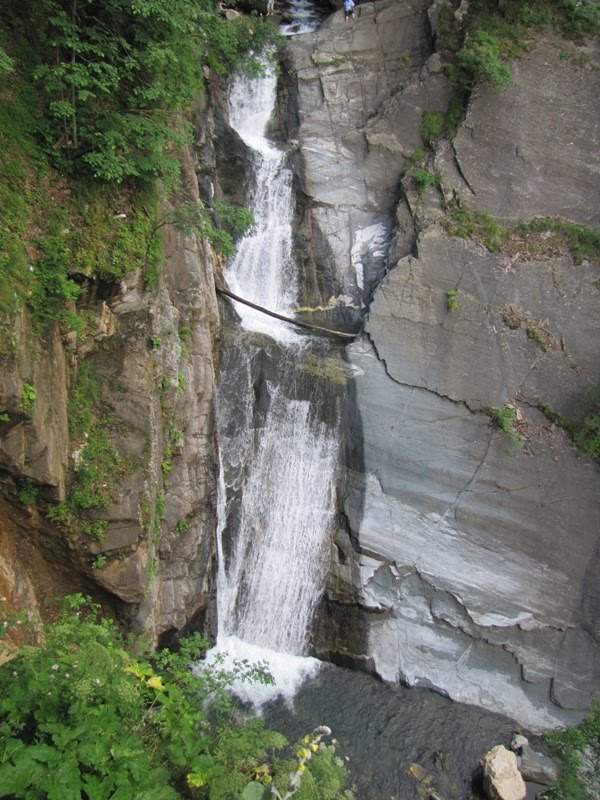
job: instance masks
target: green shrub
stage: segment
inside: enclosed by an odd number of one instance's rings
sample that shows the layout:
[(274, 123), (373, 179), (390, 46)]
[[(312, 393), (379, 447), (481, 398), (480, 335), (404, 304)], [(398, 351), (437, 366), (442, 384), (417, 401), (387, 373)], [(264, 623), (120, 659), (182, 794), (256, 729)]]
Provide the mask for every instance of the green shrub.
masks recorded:
[(79, 462), (74, 471), (74, 479), (68, 495), (68, 504), (74, 514), (83, 511), (104, 509), (109, 506), (120, 480), (127, 472), (127, 464), (114, 447), (108, 436), (106, 422), (98, 421), (90, 428), (85, 446), (82, 451)]
[(423, 194), (429, 187), (436, 186), (439, 184), (439, 180), (437, 176), (425, 169), (417, 167), (412, 171), (412, 178), (418, 193)]
[(92, 568), (95, 570), (101, 570), (105, 568), (108, 562), (106, 555), (98, 554), (92, 563)]
[(6, 52), (3, 47), (0, 46), (0, 78), (10, 72), (14, 69), (14, 63), (13, 61)]
[(499, 38), (484, 30), (477, 30), (470, 35), (462, 49), (458, 52), (453, 66), (452, 77), (454, 82), (461, 86), (471, 87), (480, 81), (488, 82), (500, 89), (505, 88), (512, 82), (512, 75), (510, 69), (504, 62), (502, 56), (502, 43)]
[(600, 413), (593, 413), (586, 416), (576, 429), (574, 436), (575, 444), (587, 454), (592, 457), (600, 460)]
[(578, 726), (547, 732), (544, 737), (552, 753), (561, 762), (561, 774), (559, 780), (543, 795), (550, 800), (591, 800), (591, 795), (586, 788), (584, 781), (579, 771), (582, 751), (587, 747), (591, 747), (597, 758), (600, 757), (600, 703), (597, 699), (583, 722)]
[(160, 349), (162, 343), (161, 341), (161, 337), (156, 335), (154, 335), (150, 337), (150, 349), (152, 350), (156, 350)]
[(36, 392), (33, 386), (25, 382), (22, 387), (20, 398), (20, 405), (21, 409), (26, 415), (31, 416), (33, 412), (37, 398)]
[(460, 306), (459, 299), (459, 291), (454, 289), (446, 291), (446, 298), (447, 310), (450, 312), (454, 311), (458, 311)]
[(445, 128), (445, 120), (443, 115), (437, 112), (424, 112), (422, 116), (420, 131), (421, 136), (426, 145), (430, 146), (441, 136)]
[[(22, 800), (66, 800), (70, 798), (172, 800), (179, 798), (222, 800), (240, 799), (249, 784), (284, 786), (288, 784), (290, 770), (302, 763), (300, 800), (342, 800), (353, 796), (345, 790), (346, 774), (342, 764), (329, 747), (319, 748), (323, 734), (316, 732), (290, 756), (285, 737), (266, 728), (262, 721), (234, 710), (228, 690), (234, 680), (269, 681), (263, 668), (241, 661), (229, 672), (217, 664), (192, 673), (190, 665), (201, 658), (207, 644), (197, 635), (182, 641), (176, 653), (164, 650), (144, 658), (129, 651), (113, 622), (98, 616), (98, 608), (78, 595), (66, 599), (64, 612), (54, 624), (44, 626), (43, 645), (22, 647), (15, 658), (0, 667), (0, 795)], [(311, 758), (299, 754), (309, 749)]]
[(494, 425), (508, 436), (513, 443), (520, 444), (523, 438), (516, 428), (518, 417), (516, 407), (506, 404), (500, 408), (495, 407), (488, 410), (487, 412), (491, 418)]
[(17, 494), (19, 502), (24, 506), (28, 508), (36, 505), (39, 493), (39, 489), (29, 482), (25, 482), (20, 487)]
[(241, 67), (255, 73), (261, 66), (256, 55), (264, 45), (279, 40), (274, 27), (267, 21), (242, 17), (229, 21), (220, 16), (211, 0), (196, 0), (174, 3), (169, 0), (108, 0), (100, 5), (81, 1), (75, 5), (67, 0), (6, 0), (2, 16), (12, 39), (27, 31), (27, 51), (44, 105), (44, 121), (41, 129), (48, 152), (61, 170), (90, 175), (103, 181), (119, 183), (129, 180), (152, 182), (157, 178), (172, 179), (180, 171), (173, 150), (190, 136), (181, 114), (199, 93), (203, 82), (203, 63), (222, 74)]
[(175, 528), (175, 532), (179, 535), (183, 535), (188, 531), (190, 526), (188, 521), (184, 517), (177, 522)]

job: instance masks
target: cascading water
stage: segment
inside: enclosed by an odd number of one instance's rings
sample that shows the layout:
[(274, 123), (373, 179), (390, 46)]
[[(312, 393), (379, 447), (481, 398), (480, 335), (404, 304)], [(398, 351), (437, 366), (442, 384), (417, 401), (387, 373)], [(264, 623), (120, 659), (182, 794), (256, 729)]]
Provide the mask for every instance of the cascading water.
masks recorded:
[[(337, 413), (324, 410), (329, 402), (310, 372), (319, 360), (330, 358), (330, 345), (317, 338), (300, 335), (290, 326), (236, 303), (241, 326), (224, 352), (220, 381), (218, 422), (222, 461), (219, 510), (218, 634), (216, 652), (267, 662), (275, 680), (275, 690), (251, 691), (250, 699), (258, 703), (275, 693), (290, 694), (303, 677), (315, 671), (318, 662), (305, 656), (309, 627), (324, 586), (335, 510), (334, 479), (338, 455)], [(230, 123), (251, 150), (254, 168), (251, 208), (257, 224), (241, 243), (225, 274), (232, 291), (266, 308), (291, 316), (298, 301), (298, 281), (292, 246), (293, 193), (291, 172), (286, 165), (286, 153), (267, 139), (267, 128), (276, 103), (276, 76), (272, 69), (259, 79), (237, 78), (230, 93)]]

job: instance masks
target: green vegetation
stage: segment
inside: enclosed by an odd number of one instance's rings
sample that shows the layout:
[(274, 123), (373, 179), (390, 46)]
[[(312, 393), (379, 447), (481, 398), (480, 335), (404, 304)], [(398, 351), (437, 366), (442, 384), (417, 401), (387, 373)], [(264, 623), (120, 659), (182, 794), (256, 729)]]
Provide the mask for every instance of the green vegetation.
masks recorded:
[(156, 335), (154, 335), (150, 337), (150, 349), (152, 350), (156, 350), (160, 349), (162, 343), (161, 341), (161, 337)]
[(508, 237), (507, 229), (495, 221), (492, 216), (484, 212), (477, 211), (464, 207), (455, 206), (450, 208), (445, 223), (446, 229), (450, 236), (473, 239), (481, 243), (492, 252), (499, 252)]
[(98, 554), (92, 563), (92, 568), (95, 570), (101, 570), (105, 568), (108, 562), (106, 555)]
[(528, 339), (536, 343), (540, 347), (544, 350), (547, 350), (547, 343), (542, 331), (535, 324), (529, 323), (526, 328), (526, 334)]
[(541, 217), (509, 226), (497, 222), (490, 214), (465, 207), (455, 205), (450, 207), (444, 224), (449, 235), (477, 240), (492, 252), (498, 252), (507, 246), (519, 252), (522, 257), (526, 256), (532, 258), (559, 254), (563, 252), (569, 252), (577, 264), (584, 259), (600, 260), (600, 230), (561, 220), (547, 217)]
[(188, 521), (184, 517), (177, 522), (175, 527), (175, 531), (177, 535), (183, 535), (188, 531), (190, 526)]
[(446, 302), (448, 312), (458, 311), (460, 306), (459, 299), (459, 291), (454, 289), (446, 291)]
[(75, 381), (70, 393), (68, 404), (68, 414), (69, 432), (72, 439), (77, 439), (87, 432), (92, 424), (94, 406), (99, 402), (100, 396), (99, 380), (91, 364), (83, 362), (77, 371)]
[(445, 119), (443, 115), (437, 112), (424, 112), (422, 118), (420, 132), (422, 138), (426, 145), (430, 146), (432, 144), (441, 136), (444, 131), (445, 125)]
[(190, 350), (193, 333), (191, 328), (187, 325), (183, 325), (178, 328), (178, 333), (181, 349), (181, 358), (186, 362), (190, 356)]
[(112, 622), (99, 616), (98, 608), (78, 594), (66, 599), (65, 609), (56, 622), (45, 626), (40, 646), (22, 646), (14, 659), (0, 666), (0, 795), (22, 800), (66, 800), (83, 797), (89, 800), (177, 800), (232, 800), (273, 797), (271, 786), (284, 795), (293, 779), (297, 785), (296, 800), (351, 800), (345, 770), (333, 747), (323, 741), (329, 729), (318, 729), (292, 749), (281, 734), (266, 728), (262, 722), (235, 709), (228, 691), (234, 680), (269, 682), (264, 668), (241, 661), (229, 672), (217, 662), (193, 674), (189, 666), (201, 659), (207, 645), (198, 635), (182, 641), (177, 652), (163, 651), (141, 655), (132, 653)]
[(27, 481), (22, 484), (18, 490), (17, 496), (20, 503), (27, 508), (35, 506), (37, 502), (39, 493), (39, 489), (28, 481)]
[(33, 386), (25, 382), (22, 387), (20, 398), (20, 406), (22, 411), (29, 416), (31, 416), (37, 399), (37, 395)]
[(209, 210), (199, 201), (191, 201), (179, 205), (174, 211), (162, 224), (169, 222), (186, 235), (196, 234), (202, 238), (208, 239), (216, 250), (227, 258), (233, 255), (235, 249), (234, 244), (254, 223), (254, 216), (246, 209), (219, 201)]
[(591, 710), (582, 723), (578, 726), (549, 732), (545, 734), (545, 739), (555, 757), (559, 759), (562, 768), (559, 780), (543, 795), (550, 800), (591, 800), (592, 794), (586, 790), (584, 777), (582, 773), (582, 751), (587, 747), (591, 747), (596, 759), (600, 757), (600, 704), (597, 700)]
[(412, 172), (412, 178), (418, 193), (423, 194), (429, 187), (436, 186), (439, 184), (439, 180), (436, 175), (421, 167), (417, 167)]
[(497, 428), (505, 433), (514, 444), (520, 444), (523, 438), (516, 427), (518, 420), (517, 409), (512, 405), (506, 404), (500, 408), (494, 407), (487, 410), (487, 412), (491, 418), (493, 423)]
[(0, 412), (0, 424), (10, 422), (10, 414), (7, 412)]
[(74, 480), (69, 492), (69, 504), (74, 512), (82, 511), (104, 509), (109, 506), (115, 489), (127, 470), (127, 466), (110, 441), (106, 422), (98, 421), (89, 430), (86, 444), (81, 453), (80, 459), (74, 473)]
[(478, 83), (487, 83), (501, 90), (509, 86), (512, 80), (512, 72), (508, 62), (526, 52), (532, 44), (534, 31), (550, 26), (565, 36), (578, 40), (600, 34), (600, 4), (596, 2), (582, 2), (576, 0), (504, 0), (501, 4), (496, 0), (472, 0), (466, 20), (466, 31), (462, 31), (456, 21), (452, 4), (446, 3), (440, 10), (438, 37), (438, 49), (449, 51), (452, 55), (449, 76), (454, 90), (446, 117), (447, 132), (451, 133), (462, 119), (472, 88)]
[[(275, 27), (265, 20), (243, 15), (227, 21), (211, 0), (106, 0), (5, 0), (0, 10), (0, 75), (15, 71), (0, 87), (0, 174), (0, 356), (10, 356), (14, 350), (12, 318), (23, 307), (29, 308), (39, 336), (52, 321), (83, 336), (87, 322), (84, 308), (88, 281), (118, 282), (126, 273), (141, 268), (149, 289), (157, 283), (160, 263), (159, 198), (180, 186), (178, 148), (192, 138), (186, 115), (193, 99), (201, 93), (206, 66), (221, 75), (237, 68), (253, 74), (261, 70), (260, 51), (280, 42)], [(220, 203), (213, 209), (202, 208), (202, 223), (197, 230), (225, 254), (231, 253), (233, 241), (250, 222), (248, 212)]]
[(252, 53), (277, 40), (273, 27), (263, 21), (242, 16), (230, 22), (219, 16), (211, 0), (192, 0), (174, 3), (169, 0), (107, 0), (101, 4), (90, 0), (6, 0), (0, 19), (9, 36), (27, 42), (30, 73), (45, 109), (40, 134), (45, 148), (60, 170), (119, 184), (131, 179), (151, 183), (158, 177), (169, 179), (178, 174), (178, 165), (172, 149), (190, 135), (181, 115), (201, 90), (203, 63), (222, 74), (235, 68), (257, 73), (261, 65)]

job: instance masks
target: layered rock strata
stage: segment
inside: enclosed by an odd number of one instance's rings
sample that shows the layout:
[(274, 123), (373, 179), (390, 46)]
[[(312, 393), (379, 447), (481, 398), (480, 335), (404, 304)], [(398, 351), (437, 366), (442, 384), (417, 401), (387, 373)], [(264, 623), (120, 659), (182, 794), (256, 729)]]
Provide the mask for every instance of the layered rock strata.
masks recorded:
[[(355, 416), (349, 431), (347, 471), (340, 495), (348, 529), (339, 533), (334, 566), (317, 631), (316, 649), (325, 656), (371, 669), (387, 680), (432, 687), (451, 697), (502, 712), (536, 730), (578, 719), (600, 687), (599, 597), (600, 469), (577, 449), (555, 420), (581, 418), (590, 390), (600, 381), (600, 279), (597, 262), (575, 262), (567, 249), (551, 246), (490, 252), (480, 243), (448, 236), (446, 223), (452, 203), (495, 214), (504, 224), (552, 215), (576, 223), (596, 223), (600, 189), (597, 179), (599, 108), (592, 78), (598, 50), (544, 35), (514, 66), (513, 85), (502, 93), (490, 86), (476, 89), (454, 141), (440, 141), (426, 163), (438, 183), (419, 194), (411, 177), (411, 153), (426, 146), (419, 134), (423, 111), (445, 111), (449, 91), (439, 56), (433, 49), (426, 2), (385, 0), (366, 6), (352, 25), (337, 13), (317, 33), (291, 45), (288, 96), (297, 98), (297, 178), (305, 196), (301, 230), (309, 241), (307, 273), (315, 275), (313, 302), (332, 307), (339, 301), (368, 309), (364, 335), (348, 349), (349, 369), (354, 372)], [(491, 424), (490, 411), (507, 403), (517, 416), (511, 437)], [(449, 310), (448, 296), (457, 298), (455, 310)]]
[[(38, 609), (44, 616), (52, 600), (72, 590), (89, 592), (111, 607), (124, 622), (156, 639), (182, 629), (206, 610), (213, 570), (215, 510), (215, 462), (214, 421), (215, 352), (218, 333), (218, 313), (213, 281), (214, 253), (194, 235), (184, 235), (169, 224), (163, 224), (163, 259), (157, 286), (148, 290), (141, 269), (128, 275), (102, 299), (97, 287), (88, 287), (88, 310), (94, 326), (82, 344), (62, 335), (55, 324), (41, 340), (36, 339), (24, 314), (17, 321), (14, 354), (3, 361), (0, 382), (0, 407), (10, 421), (1, 423), (0, 472), (5, 499), (0, 510), (0, 533), (3, 543), (0, 565), (0, 587), (10, 608)], [(99, 389), (98, 406), (102, 406), (109, 440), (124, 465), (108, 507), (92, 515), (107, 527), (99, 540), (51, 521), (47, 513), (69, 495), (73, 471), (87, 441), (69, 438), (69, 403), (78, 370), (83, 363), (94, 373)], [(198, 198), (198, 186), (190, 153), (182, 157), (188, 198)], [(33, 385), (36, 398), (30, 413), (23, 413), (21, 397), (24, 384)], [(18, 488), (25, 486), (36, 494), (36, 502), (24, 505)]]

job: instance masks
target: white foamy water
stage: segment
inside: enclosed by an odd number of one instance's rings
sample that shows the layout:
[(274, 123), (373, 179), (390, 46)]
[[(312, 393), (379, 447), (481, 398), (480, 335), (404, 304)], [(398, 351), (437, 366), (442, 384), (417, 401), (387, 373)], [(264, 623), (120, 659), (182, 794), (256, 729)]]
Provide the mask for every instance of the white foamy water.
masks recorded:
[[(266, 132), (276, 101), (276, 76), (273, 68), (269, 67), (264, 77), (255, 80), (242, 75), (235, 79), (230, 95), (230, 123), (253, 153), (255, 178), (250, 205), (256, 224), (239, 244), (236, 254), (226, 269), (226, 278), (232, 292), (270, 310), (292, 317), (297, 293), (297, 276), (292, 251), (292, 225), (293, 209), (292, 174), (285, 164), (286, 153), (273, 145), (267, 137)], [(271, 335), (281, 341), (292, 341), (297, 335), (291, 326), (271, 318), (240, 303), (235, 303), (236, 309), (245, 328)]]
[[(222, 458), (219, 485), (218, 522), (218, 642), (207, 658), (231, 669), (240, 660), (265, 663), (275, 681), (272, 686), (239, 682), (235, 687), (236, 695), (259, 706), (279, 694), (291, 700), (300, 684), (319, 669), (319, 661), (305, 656), (309, 628), (324, 587), (329, 563), (329, 550), (335, 506), (334, 477), (338, 455), (338, 431), (320, 421), (314, 407), (317, 398), (296, 399), (297, 386), (308, 379), (299, 367), (313, 348), (311, 340), (285, 324), (236, 302), (242, 328), (268, 335), (285, 348), (276, 361), (277, 376), (265, 385), (268, 404), (256, 423), (252, 361), (257, 355), (256, 345), (240, 343), (245, 361), (243, 368), (235, 358), (225, 360), (222, 369), (218, 419)], [(256, 226), (243, 238), (225, 273), (231, 291), (268, 309), (291, 316), (298, 299), (298, 278), (292, 250), (292, 223), (294, 208), (291, 171), (286, 167), (286, 153), (271, 142), (266, 134), (276, 101), (276, 76), (271, 69), (261, 79), (236, 78), (230, 94), (230, 123), (253, 153), (254, 177), (251, 206)], [(229, 469), (234, 484), (235, 512), (230, 522), (225, 475)], [(317, 24), (310, 15), (297, 23), (312, 30)], [(311, 4), (300, 0), (295, 4), (306, 15)], [(224, 548), (224, 537), (231, 537), (229, 546)], [(235, 384), (238, 394), (230, 394)]]

